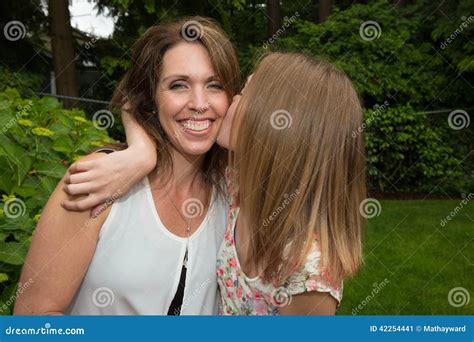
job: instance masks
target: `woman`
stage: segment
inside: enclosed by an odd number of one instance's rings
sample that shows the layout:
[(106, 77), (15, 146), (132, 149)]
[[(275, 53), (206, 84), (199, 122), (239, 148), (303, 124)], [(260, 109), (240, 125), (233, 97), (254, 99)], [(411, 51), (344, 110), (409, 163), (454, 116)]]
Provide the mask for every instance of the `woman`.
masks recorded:
[[(343, 279), (355, 275), (362, 261), (362, 232), (363, 220), (358, 208), (365, 195), (364, 167), (365, 163), (363, 135), (351, 136), (362, 124), (362, 110), (356, 91), (347, 75), (328, 63), (299, 54), (274, 53), (267, 56), (261, 61), (241, 96), (235, 96), (218, 137), (218, 144), (232, 151), (228, 176), (228, 188), (232, 198), (225, 235), (217, 261), (217, 271), (221, 297), (220, 314), (256, 315), (289, 314), (334, 314), (342, 299)], [(131, 169), (116, 169), (112, 171), (118, 178), (126, 179)], [(100, 176), (96, 166), (111, 163), (105, 159), (89, 166)], [(119, 185), (109, 182), (106, 187), (113, 188)], [(88, 175), (84, 177), (85, 182), (95, 179)], [(96, 188), (90, 184), (88, 188), (94, 192)]]
[[(150, 28), (134, 47), (131, 66), (114, 95), (113, 102), (122, 106), (126, 101), (135, 120), (153, 139), (159, 148), (154, 152), (129, 149), (136, 154), (145, 153), (147, 160), (156, 157), (158, 168), (127, 191), (119, 189), (115, 195), (126, 194), (96, 217), (90, 220), (88, 211), (74, 212), (63, 210), (61, 203), (68, 200), (61, 189), (66, 185), (63, 178), (48, 201), (37, 227), (22, 273), (21, 280), (33, 278), (32, 285), (17, 298), (14, 314), (211, 314), (216, 313), (218, 296), (215, 269), (216, 255), (222, 239), (225, 222), (226, 205), (221, 188), (224, 151), (215, 145), (216, 138), (232, 97), (238, 88), (239, 72), (235, 52), (226, 35), (216, 24), (206, 18), (194, 17)], [(85, 157), (85, 162), (99, 158), (98, 153)]]

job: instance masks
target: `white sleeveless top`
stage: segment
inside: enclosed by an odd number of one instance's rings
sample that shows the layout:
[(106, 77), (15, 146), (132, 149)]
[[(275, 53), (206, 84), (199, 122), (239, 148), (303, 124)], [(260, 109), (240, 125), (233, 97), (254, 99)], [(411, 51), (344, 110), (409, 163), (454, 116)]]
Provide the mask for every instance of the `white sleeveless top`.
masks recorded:
[[(178, 288), (186, 246), (186, 239), (174, 235), (163, 225), (156, 210), (148, 179), (146, 177), (122, 197), (114, 203), (101, 229), (95, 253), (88, 270), (66, 313), (72, 315), (166, 315)], [(207, 215), (198, 229), (189, 239), (188, 259), (184, 295), (180, 315), (217, 315), (218, 293), (216, 274), (216, 257), (223, 238), (226, 222), (227, 202), (214, 194)]]

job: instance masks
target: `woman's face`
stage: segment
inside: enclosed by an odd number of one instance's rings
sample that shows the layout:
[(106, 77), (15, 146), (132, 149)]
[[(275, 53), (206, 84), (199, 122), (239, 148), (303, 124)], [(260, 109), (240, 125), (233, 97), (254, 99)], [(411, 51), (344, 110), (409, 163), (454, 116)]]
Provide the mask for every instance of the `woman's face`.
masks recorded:
[(207, 153), (215, 142), (229, 105), (228, 97), (212, 66), (208, 52), (200, 43), (182, 42), (168, 50), (163, 57), (162, 70), (157, 93), (155, 99), (158, 104), (159, 120), (162, 127), (172, 143), (173, 147), (182, 153), (189, 155), (201, 155)]
[(244, 92), (246, 87), (251, 79), (252, 75), (250, 75), (247, 80), (243, 90), (242, 90), (241, 94), (234, 96), (231, 104), (223, 121), (221, 129), (217, 137), (217, 143), (222, 147), (227, 149), (231, 149), (230, 134), (231, 133), (233, 120), (236, 109)]

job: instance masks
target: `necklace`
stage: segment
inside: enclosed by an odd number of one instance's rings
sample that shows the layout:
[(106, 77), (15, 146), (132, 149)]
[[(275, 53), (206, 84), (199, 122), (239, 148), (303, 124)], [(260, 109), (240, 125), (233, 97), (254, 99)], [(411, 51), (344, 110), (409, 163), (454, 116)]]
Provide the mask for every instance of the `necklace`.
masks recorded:
[(178, 213), (186, 224), (185, 230), (186, 234), (186, 249), (183, 264), (184, 267), (187, 268), (188, 256), (189, 238), (191, 230), (191, 228), (190, 224), (191, 218), (189, 218), (186, 222), (186, 220), (172, 199), (167, 192), (166, 194), (173, 206)]

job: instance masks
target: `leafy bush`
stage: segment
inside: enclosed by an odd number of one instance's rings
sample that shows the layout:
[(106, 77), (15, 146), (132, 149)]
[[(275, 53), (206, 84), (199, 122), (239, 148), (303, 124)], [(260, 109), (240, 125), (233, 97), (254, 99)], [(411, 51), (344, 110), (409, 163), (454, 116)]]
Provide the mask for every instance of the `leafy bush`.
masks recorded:
[(40, 90), (41, 85), (44, 81), (44, 77), (42, 75), (25, 71), (15, 72), (3, 66), (0, 66), (0, 91), (3, 91), (8, 88), (15, 88), (19, 91), (21, 95), (27, 97), (34, 96), (36, 91)]
[[(335, 11), (328, 20), (320, 24), (308, 21), (297, 20), (295, 24), (296, 34), (277, 40), (277, 48), (295, 51), (305, 51), (312, 55), (326, 57), (347, 72), (356, 85), (367, 107), (371, 107), (375, 104), (379, 104), (392, 97), (402, 104), (410, 103), (415, 104), (421, 103), (427, 99), (435, 98), (446, 79), (439, 69), (442, 61), (440, 56), (433, 55), (431, 42), (416, 43), (413, 40), (422, 23), (414, 20), (410, 20), (394, 10), (392, 5), (385, 1), (378, 1), (368, 4), (357, 4), (344, 11)], [(364, 34), (363, 27), (367, 30)]]
[(6, 314), (10, 313), (15, 297), (16, 286), (35, 226), (41, 214), (42, 209), (51, 193), (66, 171), (69, 164), (89, 152), (95, 147), (114, 142), (108, 136), (106, 131), (95, 128), (92, 122), (86, 119), (84, 113), (78, 110), (64, 110), (58, 101), (52, 98), (30, 99), (22, 99), (17, 90), (10, 88), (0, 94), (0, 172), (2, 176), (0, 182), (0, 194), (2, 198), (0, 206), (0, 281), (3, 290), (0, 294), (0, 313)]
[[(463, 155), (459, 149), (453, 149), (447, 142), (450, 128), (446, 126), (432, 126), (425, 115), (420, 115), (410, 106), (401, 106), (392, 108), (387, 104), (365, 112), (365, 140), (368, 158), (368, 174), (373, 190), (414, 192), (416, 191), (431, 192), (435, 185), (447, 192), (468, 192), (467, 182), (463, 182), (463, 172), (458, 166), (462, 159)], [(453, 183), (457, 189), (452, 189)]]

